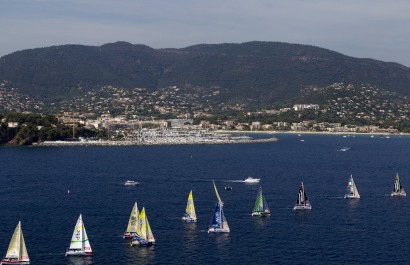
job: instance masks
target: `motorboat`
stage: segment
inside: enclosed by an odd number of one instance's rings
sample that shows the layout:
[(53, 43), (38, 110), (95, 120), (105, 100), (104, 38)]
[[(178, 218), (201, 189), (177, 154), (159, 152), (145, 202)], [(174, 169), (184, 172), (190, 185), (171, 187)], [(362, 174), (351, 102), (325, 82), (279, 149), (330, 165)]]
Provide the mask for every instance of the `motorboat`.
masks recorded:
[(245, 179), (244, 182), (247, 183), (258, 183), (260, 182), (260, 178), (257, 178), (249, 177)]
[(139, 184), (140, 183), (132, 180), (128, 180), (123, 184), (126, 186), (138, 186)]
[(228, 185), (229, 186), (225, 186), (225, 190), (232, 190), (232, 187)]

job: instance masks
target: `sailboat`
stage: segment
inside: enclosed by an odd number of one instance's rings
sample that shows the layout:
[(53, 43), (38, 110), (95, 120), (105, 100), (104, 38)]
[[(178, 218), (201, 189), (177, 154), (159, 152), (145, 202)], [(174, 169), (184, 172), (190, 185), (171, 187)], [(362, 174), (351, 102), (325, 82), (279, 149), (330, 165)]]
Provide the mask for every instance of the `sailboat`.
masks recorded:
[(155, 239), (148, 221), (148, 219), (145, 211), (145, 207), (143, 207), (139, 215), (139, 224), (137, 232), (133, 239), (131, 243), (131, 246), (140, 246), (149, 247), (155, 244)]
[(211, 224), (208, 229), (208, 233), (213, 232), (222, 232), (229, 233), (230, 229), (227, 221), (224, 214), (223, 209), (223, 203), (221, 200), (215, 184), (213, 180), (213, 183), (216, 195), (218, 200), (214, 213)]
[(191, 190), (188, 197), (186, 209), (185, 214), (181, 219), (187, 222), (196, 222), (197, 220), (194, 203), (193, 199), (192, 190)]
[(299, 190), (298, 195), (294, 208), (294, 210), (310, 210), (312, 207), (308, 198), (304, 186), (302, 181)]
[(129, 238), (133, 238), (136, 234), (138, 230), (139, 218), (139, 212), (136, 201), (131, 212), (127, 228), (123, 235), (123, 239)]
[(271, 214), (267, 203), (262, 191), (262, 188), (260, 188), (257, 195), (254, 208), (252, 214), (252, 216), (262, 216), (260, 217), (269, 216)]
[(30, 261), (25, 243), (20, 221), (19, 220), (17, 227), (16, 227), (11, 239), (6, 255), (1, 261), (0, 264), (14, 264), (18, 265), (23, 264), (28, 264), (31, 262)]
[(88, 256), (92, 255), (92, 250), (90, 245), (82, 218), (82, 215), (80, 214), (75, 227), (73, 233), (71, 241), (70, 246), (67, 250), (65, 255), (68, 256)]
[(395, 181), (394, 185), (393, 190), (391, 193), (391, 196), (406, 196), (406, 193), (399, 179), (398, 173), (397, 175), (396, 173)]
[(346, 191), (344, 198), (347, 199), (359, 199), (360, 197), (360, 195), (358, 191), (354, 181), (352, 175), (351, 175), (349, 180), (348, 183)]

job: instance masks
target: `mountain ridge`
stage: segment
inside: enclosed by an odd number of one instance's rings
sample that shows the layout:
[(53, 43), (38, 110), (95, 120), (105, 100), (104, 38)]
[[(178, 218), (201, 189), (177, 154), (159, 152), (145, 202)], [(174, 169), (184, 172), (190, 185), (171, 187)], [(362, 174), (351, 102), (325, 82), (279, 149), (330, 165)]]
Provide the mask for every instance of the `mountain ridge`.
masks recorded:
[(338, 82), (351, 83), (355, 85), (369, 84), (408, 96), (410, 96), (410, 68), (393, 62), (386, 62), (365, 58), (356, 58), (316, 46), (278, 42), (266, 42), (256, 41), (241, 43), (199, 44), (179, 49), (175, 48), (154, 49), (146, 45), (121, 41), (97, 46), (75, 45), (71, 44), (31, 49), (15, 52), (0, 58), (0, 80), (10, 81), (23, 92), (31, 96), (44, 98), (50, 101), (57, 100), (60, 96), (69, 97), (80, 88), (82, 92), (95, 87), (112, 86), (129, 88), (140, 87), (155, 90), (161, 87), (174, 86), (189, 88), (204, 88), (220, 87), (227, 91), (226, 97), (231, 101), (253, 105), (264, 105), (279, 101), (285, 101), (300, 95), (300, 91), (306, 87), (313, 86), (323, 87)]

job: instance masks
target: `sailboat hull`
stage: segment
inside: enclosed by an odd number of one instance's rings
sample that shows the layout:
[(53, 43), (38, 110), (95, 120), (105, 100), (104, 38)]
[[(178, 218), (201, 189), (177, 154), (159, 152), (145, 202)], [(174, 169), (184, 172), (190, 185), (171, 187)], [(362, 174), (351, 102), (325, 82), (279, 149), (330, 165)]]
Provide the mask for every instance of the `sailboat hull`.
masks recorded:
[(252, 212), (252, 216), (261, 217), (268, 217), (272, 214), (269, 212)]
[(197, 222), (197, 220), (193, 218), (189, 217), (184, 217), (186, 216), (182, 217), (182, 220), (186, 222), (191, 223)]
[(208, 233), (229, 233), (230, 231), (230, 229), (228, 228), (217, 228), (211, 227), (208, 229)]
[(360, 199), (360, 195), (347, 194), (343, 197), (346, 199)]
[(92, 252), (80, 250), (74, 250), (68, 249), (65, 255), (66, 256), (92, 256)]
[(310, 205), (295, 205), (293, 209), (296, 210), (311, 210), (312, 206)]
[(391, 196), (402, 196), (402, 197), (406, 196), (406, 192), (405, 191), (401, 191), (399, 192), (393, 192), (392, 191)]
[(136, 233), (134, 232), (129, 233), (131, 232), (125, 232), (123, 235), (123, 239), (130, 239), (135, 237), (136, 235)]
[(156, 242), (141, 240), (134, 240), (131, 242), (131, 246), (147, 247), (150, 247), (154, 245), (155, 243)]
[(12, 264), (17, 265), (30, 264), (30, 262), (28, 261), (20, 261), (17, 259), (2, 259), (0, 263), (0, 265), (5, 264)]

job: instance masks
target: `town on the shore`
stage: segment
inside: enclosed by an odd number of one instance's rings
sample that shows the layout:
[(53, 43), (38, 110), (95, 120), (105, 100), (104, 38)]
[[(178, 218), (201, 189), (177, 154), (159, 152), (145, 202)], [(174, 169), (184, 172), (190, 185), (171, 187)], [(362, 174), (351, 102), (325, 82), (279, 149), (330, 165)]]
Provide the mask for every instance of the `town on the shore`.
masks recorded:
[[(407, 98), (388, 91), (365, 85), (358, 87), (349, 84), (337, 83), (323, 88), (313, 87), (304, 89), (300, 98), (294, 104), (286, 103), (274, 103), (270, 106), (254, 108), (244, 105), (218, 101), (217, 97), (221, 92), (216, 88), (210, 93), (194, 97), (190, 94), (181, 94), (181, 89), (177, 87), (169, 87), (150, 92), (145, 89), (126, 89), (110, 87), (89, 92), (85, 95), (78, 97), (76, 101), (61, 101), (59, 106), (52, 104), (47, 107), (19, 93), (17, 89), (9, 88), (5, 82), (0, 87), (0, 116), (1, 120), (0, 143), (19, 144), (29, 144), (59, 141), (84, 142), (99, 144), (103, 141), (142, 144), (227, 143), (250, 142), (249, 138), (236, 138), (229, 134), (236, 131), (277, 133), (278, 132), (343, 133), (398, 134), (410, 132), (410, 104)], [(35, 115), (30, 118), (22, 118), (21, 115)], [(41, 122), (39, 117), (46, 117), (47, 122)], [(16, 133), (21, 127), (25, 129), (20, 133)]]

